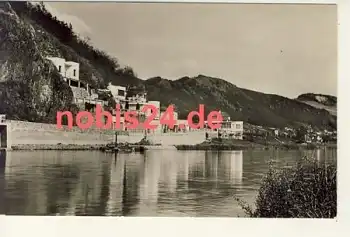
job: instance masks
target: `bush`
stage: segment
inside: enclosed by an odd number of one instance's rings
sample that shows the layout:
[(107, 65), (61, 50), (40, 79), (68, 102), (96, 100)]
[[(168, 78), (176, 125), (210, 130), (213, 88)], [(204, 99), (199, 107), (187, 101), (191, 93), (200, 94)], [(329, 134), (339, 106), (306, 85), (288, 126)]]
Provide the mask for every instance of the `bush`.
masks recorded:
[(291, 218), (334, 218), (337, 212), (336, 165), (332, 164), (322, 167), (315, 161), (303, 160), (292, 168), (286, 169), (278, 170), (271, 167), (268, 173), (264, 179), (256, 200), (256, 209), (254, 210), (239, 199), (236, 199), (249, 217)]

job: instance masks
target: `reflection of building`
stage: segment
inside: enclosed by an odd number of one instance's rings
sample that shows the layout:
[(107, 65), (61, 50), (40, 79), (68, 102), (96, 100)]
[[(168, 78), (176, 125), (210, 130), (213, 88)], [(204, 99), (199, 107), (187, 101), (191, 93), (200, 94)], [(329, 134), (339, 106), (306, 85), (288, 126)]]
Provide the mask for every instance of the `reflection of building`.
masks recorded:
[(161, 181), (162, 183), (169, 193), (174, 193), (176, 190), (177, 180), (177, 176), (178, 170), (177, 163), (176, 159), (177, 159), (176, 154), (172, 153), (172, 155), (170, 156), (164, 157), (162, 158), (161, 175)]
[(125, 169), (124, 171), (125, 159), (124, 157), (119, 157), (115, 159), (115, 163), (111, 164), (110, 179), (109, 197), (107, 203), (107, 215), (114, 215), (117, 213), (121, 213), (122, 211), (123, 186), (123, 180)]
[(243, 172), (243, 151), (233, 151), (229, 153), (225, 153), (227, 154), (225, 164), (227, 170), (229, 175), (228, 175), (230, 182), (234, 183), (235, 184), (239, 184), (242, 182)]
[[(178, 170), (180, 171), (179, 174), (179, 178), (178, 176), (179, 181), (188, 181), (189, 179), (190, 162), (189, 161), (193, 159), (189, 159), (189, 153), (185, 152), (187, 153), (182, 154), (183, 159), (183, 163), (179, 163)], [(187, 185), (187, 182), (186, 183)]]
[(224, 180), (232, 184), (239, 184), (242, 182), (243, 172), (243, 151), (221, 151), (215, 152), (209, 151), (205, 153), (205, 164), (202, 166), (205, 171), (205, 177), (214, 179), (215, 180)]
[(155, 214), (157, 206), (159, 190), (160, 168), (160, 160), (156, 157), (146, 157), (144, 161), (142, 174), (140, 178), (139, 195), (140, 193), (140, 201), (139, 203), (140, 213), (146, 213), (149, 215)]
[(205, 177), (208, 178), (212, 178), (216, 180), (218, 177), (218, 153), (216, 152), (206, 152), (205, 155), (205, 165), (204, 163)]

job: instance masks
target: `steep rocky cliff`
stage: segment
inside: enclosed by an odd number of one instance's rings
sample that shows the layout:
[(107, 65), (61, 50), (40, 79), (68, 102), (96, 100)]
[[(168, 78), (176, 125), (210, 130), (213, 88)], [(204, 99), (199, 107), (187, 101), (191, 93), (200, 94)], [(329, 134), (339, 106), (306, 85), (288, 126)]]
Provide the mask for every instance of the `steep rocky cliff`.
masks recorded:
[(54, 122), (57, 110), (68, 110), (75, 111), (75, 106), (71, 103), (72, 99), (72, 93), (68, 86), (63, 80), (53, 65), (46, 60), (40, 47), (39, 40), (33, 27), (18, 17), (9, 3), (1, 2), (0, 5), (0, 113), (7, 114), (8, 117), (14, 119), (21, 119), (31, 121), (50, 122)]
[(50, 61), (46, 60), (47, 56), (64, 58), (69, 61), (79, 62), (80, 66), (80, 80), (87, 83), (96, 88), (104, 88), (107, 82), (112, 81), (117, 84), (127, 84), (133, 80), (137, 83), (142, 80), (134, 77), (131, 68), (122, 68), (118, 65), (117, 60), (110, 57), (103, 52), (96, 49), (79, 39), (74, 33), (69, 25), (60, 21), (49, 13), (42, 4), (33, 4), (26, 2), (0, 2), (0, 113), (7, 113), (7, 118), (40, 122), (56, 122), (56, 112), (60, 110), (68, 110), (74, 113), (79, 109), (72, 103), (73, 95), (71, 90)]

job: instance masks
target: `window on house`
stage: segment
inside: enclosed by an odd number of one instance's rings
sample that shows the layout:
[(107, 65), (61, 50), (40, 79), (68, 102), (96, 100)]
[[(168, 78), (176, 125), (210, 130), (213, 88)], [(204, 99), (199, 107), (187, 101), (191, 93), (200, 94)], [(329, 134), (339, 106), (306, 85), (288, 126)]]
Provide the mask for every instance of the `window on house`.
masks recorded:
[(118, 96), (124, 96), (125, 95), (125, 91), (123, 90), (118, 90)]
[(76, 76), (76, 69), (74, 69), (73, 72), (73, 76)]
[(237, 129), (240, 129), (241, 127), (240, 123), (239, 125), (238, 123), (236, 126)]
[(58, 71), (61, 72), (61, 65), (59, 65)]

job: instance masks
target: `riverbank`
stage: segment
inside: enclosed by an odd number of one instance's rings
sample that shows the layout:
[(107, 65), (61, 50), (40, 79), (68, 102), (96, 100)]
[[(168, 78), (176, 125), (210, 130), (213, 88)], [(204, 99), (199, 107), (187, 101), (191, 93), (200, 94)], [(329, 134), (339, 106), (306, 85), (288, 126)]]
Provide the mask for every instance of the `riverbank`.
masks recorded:
[[(57, 129), (55, 124), (30, 123), (32, 122), (8, 120), (7, 123), (10, 129), (7, 139), (8, 146), (13, 150), (98, 150), (110, 143), (114, 143), (115, 139), (115, 131), (92, 128), (84, 131), (77, 128), (71, 129)], [(301, 148), (310, 149), (314, 149), (324, 147), (328, 147), (337, 148), (336, 144), (299, 144), (289, 141), (279, 142), (275, 140), (259, 140), (250, 141), (242, 140), (222, 139), (220, 142), (217, 138), (210, 141), (205, 141), (205, 132), (201, 131), (188, 133), (174, 133), (148, 134), (147, 137), (148, 142), (143, 141), (144, 137), (144, 133), (134, 133), (118, 135), (118, 143), (123, 143), (139, 145), (159, 145), (151, 148), (168, 149), (174, 147), (179, 150), (235, 150), (258, 149), (272, 149), (276, 148), (292, 150)]]
[[(11, 150), (16, 151), (22, 151), (41, 150), (74, 151), (102, 151), (106, 149), (107, 145), (95, 144), (94, 145), (90, 144), (80, 145), (82, 144), (55, 144), (57, 145), (51, 144), (20, 144), (22, 145), (18, 145), (12, 146)], [(123, 146), (127, 145), (134, 147), (143, 147), (147, 150), (165, 150), (174, 149), (176, 150), (175, 146), (165, 146), (158, 144), (149, 144), (129, 143), (118, 143), (118, 145)]]
[(25, 144), (22, 144), (13, 146), (11, 150), (15, 151), (19, 151), (38, 150), (55, 150), (74, 151), (84, 151), (91, 150), (89, 151), (96, 150), (101, 150), (103, 146), (100, 144), (91, 145), (91, 144), (86, 145), (74, 144)]
[[(6, 146), (15, 150), (94, 150), (99, 149), (100, 146), (104, 146), (115, 141), (115, 130), (106, 130), (95, 128), (91, 128), (84, 130), (75, 127), (71, 129), (64, 127), (58, 130), (55, 124), (51, 124), (35, 123), (23, 121), (7, 120), (6, 124), (9, 129), (7, 137)], [(159, 144), (163, 146), (169, 146), (185, 144), (192, 145), (203, 142), (205, 139), (205, 131), (197, 131), (199, 132), (183, 133), (155, 133), (147, 134), (147, 138), (151, 144)], [(129, 132), (126, 134), (119, 134), (117, 139), (119, 143), (137, 144), (146, 136), (143, 132)]]
[(255, 205), (253, 206), (248, 205), (245, 201), (237, 197), (235, 198), (248, 217), (255, 218), (335, 218), (337, 214), (337, 167), (336, 162), (329, 162), (320, 166), (319, 161), (303, 158), (291, 167), (283, 169), (271, 166), (263, 179), (256, 198)]
[[(295, 143), (277, 144), (264, 144), (266, 145), (240, 140), (227, 140), (229, 141), (215, 142), (204, 142), (199, 144), (193, 145), (166, 145), (166, 146), (159, 144), (142, 144), (141, 142), (135, 143), (126, 143), (132, 145), (142, 145), (151, 149), (165, 149), (174, 148), (174, 147), (178, 150), (246, 150), (250, 149), (259, 150), (279, 149), (286, 150), (309, 149), (310, 150), (324, 148), (337, 148), (337, 144), (334, 143), (330, 144), (299, 144)], [(60, 150), (75, 151), (100, 150), (107, 145), (101, 144), (59, 144), (25, 144), (13, 145), (11, 150)]]
[(206, 141), (202, 143), (194, 145), (176, 145), (175, 147), (179, 150), (236, 150), (259, 149), (265, 150), (272, 149), (282, 149), (286, 150), (307, 149), (311, 149), (309, 150), (324, 148), (338, 148), (336, 143), (321, 144), (313, 143), (309, 143), (299, 144), (294, 142), (282, 143), (271, 142), (267, 141), (263, 144), (249, 141), (241, 140), (223, 139), (219, 140), (215, 139), (210, 141)]

